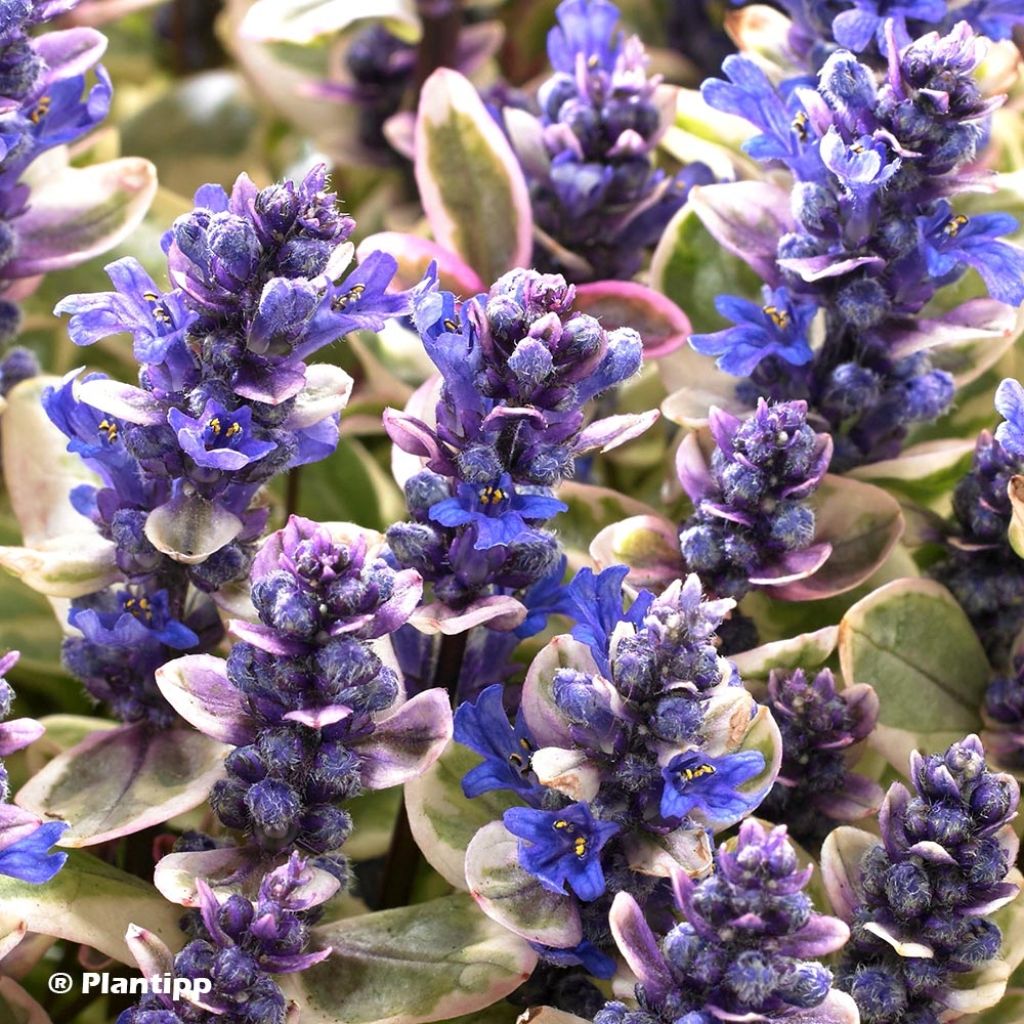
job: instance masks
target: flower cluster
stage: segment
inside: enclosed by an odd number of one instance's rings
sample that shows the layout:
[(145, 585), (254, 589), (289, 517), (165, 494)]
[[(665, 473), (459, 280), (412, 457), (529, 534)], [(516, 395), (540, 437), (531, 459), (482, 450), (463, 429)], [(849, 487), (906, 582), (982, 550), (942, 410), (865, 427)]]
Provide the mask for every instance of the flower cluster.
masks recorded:
[(1014, 661), (1012, 674), (998, 676), (991, 681), (986, 692), (984, 708), (984, 716), (987, 728), (983, 735), (985, 748), (995, 762), (1004, 768), (1017, 770), (1024, 766), (1024, 661), (1018, 656)]
[(685, 919), (659, 938), (651, 930), (633, 899), (625, 893), (617, 897), (612, 910), (612, 925), (620, 949), (639, 981), (635, 992), (640, 1010), (631, 1010), (620, 1002), (607, 1003), (594, 1019), (595, 1024), (713, 1024), (719, 1021), (743, 1019), (832, 1020), (826, 1004), (843, 998), (830, 990), (832, 978), (828, 969), (813, 960), (841, 948), (849, 933), (842, 921), (816, 913), (811, 899), (804, 891), (813, 868), (801, 869), (783, 826), (767, 831), (756, 820), (743, 822), (734, 845), (717, 850), (715, 874), (697, 884), (681, 873), (674, 876), (676, 902)]
[[(74, 251), (51, 249), (60, 234), (53, 210), (33, 211), (32, 186), (23, 180), (34, 161), (45, 152), (81, 139), (106, 117), (111, 99), (111, 84), (103, 68), (96, 66), (106, 46), (105, 37), (90, 29), (80, 28), (32, 36), (33, 28), (74, 7), (78, 0), (8, 0), (0, 6), (0, 227), (0, 345), (8, 342), (16, 335), (21, 317), (15, 301), (22, 295), (17, 284), (44, 271), (77, 262)], [(95, 67), (96, 83), (86, 91), (86, 74)], [(72, 205), (63, 211), (63, 219), (71, 221), (78, 212)], [(37, 236), (44, 225), (49, 237), (44, 241)]]
[[(733, 667), (716, 653), (714, 633), (733, 601), (704, 602), (697, 576), (674, 583), (658, 599), (643, 591), (627, 612), (623, 607), (624, 567), (614, 567), (597, 576), (583, 569), (568, 588), (578, 623), (573, 638), (559, 637), (540, 655), (528, 673), (514, 729), (506, 719), (500, 685), (485, 689), (476, 704), (463, 703), (455, 715), (455, 738), (485, 758), (462, 781), (468, 797), (497, 789), (511, 790), (526, 804), (504, 812), (503, 828), (518, 840), (518, 865), (549, 892), (559, 894), (569, 926), (563, 945), (540, 950), (558, 963), (582, 962), (598, 976), (611, 972), (606, 923), (608, 891), (630, 891), (646, 902), (655, 881), (631, 868), (652, 843), (670, 849), (686, 871), (699, 873), (709, 866), (705, 829), (726, 827), (750, 812), (769, 787), (774, 771), (752, 737), (755, 723), (768, 719), (738, 683)], [(466, 871), (486, 903), (487, 846), (480, 834), (469, 849)]]
[(745, 421), (712, 407), (708, 425), (716, 446), (708, 462), (701, 458), (696, 436), (681, 448), (677, 465), (681, 482), (696, 507), (680, 529), (680, 549), (688, 570), (699, 573), (713, 594), (739, 599), (753, 586), (815, 571), (832, 551), (827, 543), (814, 543), (815, 515), (806, 500), (818, 488), (832, 455), (832, 438), (826, 434), (816, 434), (807, 422), (807, 404), (799, 401), (770, 404), (761, 399), (753, 416)]
[[(44, 398), (45, 409), (75, 452), (100, 476), (101, 486), (81, 485), (72, 492), (73, 505), (112, 543), (121, 585), (76, 599), (70, 618), (86, 637), (66, 644), (66, 663), (98, 699), (109, 701), (120, 718), (168, 724), (169, 712), (152, 686), (153, 670), (168, 659), (167, 651), (197, 648), (206, 628), (217, 641), (217, 618), (208, 602), (190, 600), (190, 586), (207, 593), (246, 575), (268, 511), (255, 500), (259, 489), (276, 473), (327, 457), (337, 445), (339, 415), (347, 400), (352, 381), (336, 367), (305, 364), (306, 357), (355, 328), (377, 328), (405, 308), (404, 296), (384, 294), (396, 267), (391, 257), (374, 253), (342, 279), (353, 252), (346, 240), (354, 222), (338, 213), (321, 166), (296, 184), (290, 181), (259, 190), (243, 174), (229, 196), (216, 185), (198, 190), (195, 210), (179, 218), (164, 239), (171, 290), (162, 292), (139, 263), (127, 257), (107, 267), (115, 292), (69, 296), (56, 309), (71, 314), (69, 333), (82, 346), (122, 331), (133, 335), (140, 386), (123, 385), (100, 375), (70, 375)], [(186, 605), (196, 606), (185, 623)]]
[[(264, 855), (298, 847), (315, 855), (333, 855), (350, 833), (350, 817), (337, 804), (364, 790), (395, 785), (416, 774), (437, 755), (450, 734), (450, 709), (442, 691), (429, 691), (405, 702), (400, 676), (375, 653), (372, 641), (396, 630), (416, 607), (422, 588), (413, 570), (395, 571), (381, 558), (380, 542), (359, 533), (339, 538), (316, 523), (293, 516), (286, 527), (268, 538), (253, 563), (251, 596), (259, 622), (232, 621), (231, 629), (239, 638), (225, 662), (203, 655), (190, 655), (161, 669), (157, 679), (167, 700), (198, 729), (235, 747), (226, 760), (227, 777), (215, 784), (210, 801), (223, 825), (243, 833), (252, 848)], [(336, 860), (326, 862), (343, 874), (344, 865)]]
[(572, 312), (576, 290), (561, 277), (517, 269), (503, 276), (489, 291), (459, 305), (452, 294), (438, 290), (435, 271), (431, 271), (414, 296), (414, 323), (442, 379), (431, 424), (408, 413), (385, 412), (385, 425), (394, 442), (405, 451), (426, 460), (426, 470), (407, 481), (406, 494), (413, 521), (393, 526), (387, 534), (398, 562), (415, 568), (433, 585), (436, 598), (449, 608), (463, 610), (498, 586), (518, 591), (542, 581), (560, 561), (555, 538), (537, 527), (566, 507), (549, 490), (573, 475), (578, 454), (622, 442), (647, 428), (653, 417), (616, 416), (584, 425), (590, 401), (639, 371), (643, 346), (637, 333), (627, 328), (608, 332), (590, 315)]
[[(310, 950), (309, 924), (315, 921), (321, 906), (340, 888), (336, 879), (315, 869), (295, 853), (283, 864), (262, 877), (254, 901), (236, 893), (222, 899), (201, 879), (197, 880), (200, 913), (192, 928), (197, 934), (173, 959), (173, 977), (181, 979), (208, 979), (213, 988), (194, 1001), (172, 1000), (170, 994), (146, 994), (139, 1004), (118, 1015), (117, 1024), (266, 1024), (283, 1024), (287, 1017), (288, 1001), (273, 976), (302, 971), (330, 956), (330, 949)], [(139, 949), (160, 941), (137, 930), (129, 932), (129, 944)], [(145, 968), (152, 961), (144, 955), (139, 958)]]
[(653, 151), (673, 118), (673, 90), (662, 93), (659, 77), (648, 78), (646, 53), (638, 37), (625, 38), (618, 26), (619, 10), (610, 0), (563, 0), (557, 10), (558, 25), (548, 34), (548, 53), (554, 73), (538, 90), (539, 122), (528, 133), (522, 124), (511, 133), (529, 183), (535, 223), (544, 234), (536, 258), (576, 280), (631, 278), (639, 268), (646, 250), (654, 245), (673, 214), (684, 204), (690, 184), (711, 180), (710, 171), (699, 163), (671, 177), (655, 166)]
[[(889, 789), (880, 817), (883, 837), (862, 851), (855, 894), (848, 893), (837, 906), (848, 906), (852, 935), (837, 972), (838, 984), (855, 998), (863, 1024), (881, 1024), (897, 1020), (934, 1022), (951, 1002), (958, 977), (996, 958), (1002, 934), (989, 915), (1016, 895), (1019, 887), (1005, 880), (1019, 845), (1009, 824), (1019, 800), (1019, 788), (1012, 777), (989, 771), (979, 738), (972, 736), (949, 747), (944, 755), (912, 755), (911, 770), (914, 793), (898, 782)], [(838, 864), (824, 858), (830, 894), (839, 889)]]
[(1019, 382), (1009, 379), (1002, 381), (996, 396), (996, 408), (1006, 419), (994, 434), (984, 430), (978, 438), (970, 471), (958, 483), (953, 493), (954, 533), (948, 538), (946, 557), (932, 569), (933, 576), (949, 588), (971, 620), (994, 663), (1004, 664), (1024, 621), (1024, 563), (1011, 547), (1007, 535), (1013, 513), (1008, 491), (1012, 478), (1024, 468), (1024, 391)]
[[(66, 830), (68, 825), (61, 821), (43, 822), (40, 818), (8, 802), (10, 795), (6, 768), (0, 760), (0, 874), (38, 884), (50, 880), (66, 862), (67, 854), (47, 852)], [(0, 759), (27, 746), (43, 735), (44, 727), (32, 719), (24, 718), (7, 721), (15, 694), (4, 677), (19, 659), (19, 652), (12, 651), (0, 658)]]
[[(912, 41), (898, 36), (890, 23), (884, 49), (890, 63), (885, 77), (844, 49), (833, 51), (817, 74), (817, 89), (802, 88), (794, 79), (778, 89), (752, 60), (735, 55), (724, 62), (727, 80), (705, 82), (702, 93), (711, 107), (747, 118), (761, 132), (746, 145), (753, 157), (786, 167), (794, 177), (791, 225), (763, 243), (776, 246), (776, 259), (760, 269), (769, 277), (763, 308), (727, 297), (719, 300), (719, 310), (736, 323), (732, 328), (693, 339), (697, 350), (718, 355), (721, 368), (750, 378), (738, 391), (745, 397), (803, 398), (828, 425), (836, 440), (836, 461), (840, 468), (897, 455), (911, 424), (934, 419), (947, 409), (953, 397), (953, 379), (916, 339), (919, 332), (942, 330), (914, 319), (939, 289), (960, 279), (969, 267), (978, 271), (994, 300), (1015, 306), (1024, 300), (1024, 252), (1001, 239), (1015, 228), (1014, 218), (998, 213), (964, 216), (949, 201), (979, 180), (972, 166), (999, 100), (984, 97), (974, 77), (984, 46), (966, 21), (942, 36), (934, 32)], [(808, 332), (817, 311), (825, 317), (824, 341), (815, 347)], [(848, 15), (861, 26), (880, 21), (859, 2)], [(953, 311), (948, 324), (964, 326)]]
[(802, 669), (791, 671), (773, 670), (769, 678), (766, 702), (779, 727), (783, 743), (783, 758), (777, 782), (758, 812), (767, 820), (785, 823), (800, 842), (819, 845), (834, 822), (851, 821), (869, 814), (880, 805), (883, 794), (878, 784), (850, 770), (852, 749), (874, 729), (878, 715), (879, 699), (870, 684), (857, 684), (839, 692), (831, 670), (823, 669), (811, 680)]

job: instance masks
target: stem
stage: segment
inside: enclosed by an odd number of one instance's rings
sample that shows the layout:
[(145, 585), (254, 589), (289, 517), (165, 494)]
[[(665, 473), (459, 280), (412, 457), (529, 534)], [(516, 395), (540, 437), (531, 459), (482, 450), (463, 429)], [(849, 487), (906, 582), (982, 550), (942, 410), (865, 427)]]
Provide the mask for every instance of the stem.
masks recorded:
[(438, 3), (438, 0), (420, 0), (419, 9), (423, 31), (417, 55), (415, 84), (417, 95), (424, 83), (437, 68), (453, 66), (457, 50), (458, 36), (463, 18), (460, 0)]
[[(385, 862), (378, 909), (390, 909), (408, 904), (422, 854), (412, 834), (404, 799), (400, 805), (390, 846)], [(457, 705), (459, 680), (469, 635), (467, 631), (459, 634), (443, 636), (438, 654), (433, 676), (434, 686), (446, 688), (453, 706)]]
[(286, 519), (297, 512), (300, 494), (301, 474), (301, 466), (293, 469), (288, 473), (286, 479), (285, 512)]
[(185, 8), (186, 0), (174, 0), (171, 16), (172, 20), (171, 25), (173, 60), (175, 74), (180, 78), (188, 72), (188, 59), (186, 51), (188, 44), (188, 27), (187, 12)]

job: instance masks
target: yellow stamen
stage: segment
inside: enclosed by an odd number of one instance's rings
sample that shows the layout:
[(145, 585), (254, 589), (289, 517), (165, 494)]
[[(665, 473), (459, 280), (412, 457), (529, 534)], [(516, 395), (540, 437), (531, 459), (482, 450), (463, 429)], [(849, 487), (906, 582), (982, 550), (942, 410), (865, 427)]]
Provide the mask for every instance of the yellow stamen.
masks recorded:
[(225, 437), (231, 438), (240, 434), (242, 429), (237, 422), (232, 422), (225, 432)]
[(716, 770), (715, 767), (709, 764), (703, 764), (693, 768), (688, 768), (683, 770), (682, 775), (684, 780), (688, 782), (707, 775), (715, 774)]
[(964, 226), (969, 222), (969, 218), (961, 214), (953, 217), (948, 221), (944, 229), (945, 234), (949, 237), (956, 237)]
[(777, 308), (775, 305), (767, 305), (762, 307), (762, 311), (769, 317), (774, 325), (780, 329), (785, 329), (790, 324), (790, 316), (787, 310)]
[(221, 425), (218, 417), (212, 417), (207, 425), (207, 429), (212, 432), (214, 436), (220, 435)]
[(808, 128), (809, 118), (805, 112), (799, 111), (793, 120), (791, 126), (797, 135), (800, 141), (806, 141), (809, 135)]
[(481, 504), (485, 506), (497, 504), (506, 499), (507, 495), (501, 488), (488, 485), (479, 491), (479, 499)]
[(50, 96), (42, 96), (39, 100), (37, 105), (29, 116), (30, 121), (34, 124), (38, 125), (51, 108), (52, 100)]
[(573, 847), (575, 855), (580, 858), (584, 857), (587, 851), (587, 839), (583, 836), (578, 836), (574, 841)]
[(111, 420), (103, 419), (98, 425), (98, 431), (106, 433), (106, 438), (109, 443), (113, 443), (117, 439), (118, 431), (118, 426), (116, 422)]
[(568, 821), (564, 819), (558, 819), (554, 821), (553, 826), (555, 829), (560, 830), (568, 829), (570, 826)]

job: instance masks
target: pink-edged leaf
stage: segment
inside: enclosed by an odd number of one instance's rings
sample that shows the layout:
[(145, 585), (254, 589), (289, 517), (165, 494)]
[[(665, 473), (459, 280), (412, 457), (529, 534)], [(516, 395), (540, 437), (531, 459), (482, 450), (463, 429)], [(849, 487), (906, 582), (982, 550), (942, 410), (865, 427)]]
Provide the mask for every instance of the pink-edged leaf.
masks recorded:
[(790, 601), (817, 600), (850, 590), (866, 581), (883, 563), (902, 534), (905, 525), (898, 501), (880, 488), (855, 480), (828, 474), (810, 500), (816, 516), (814, 541), (831, 545), (831, 555), (813, 575), (772, 588), (771, 596)]
[(1019, 557), (1024, 558), (1024, 476), (1014, 475), (1007, 484), (1007, 493), (1011, 508), (1011, 519), (1007, 531), (1007, 539), (1010, 545)]
[(175, 561), (185, 564), (198, 564), (231, 542), (243, 530), (242, 520), (218, 504), (204, 499), (197, 494), (181, 494), (150, 512), (146, 520), (145, 533), (148, 540), (160, 551)]
[(32, 744), (44, 734), (45, 727), (36, 720), (29, 718), (19, 718), (0, 723), (0, 757), (6, 757)]
[(688, 202), (708, 231), (726, 250), (745, 261), (765, 281), (774, 286), (782, 280), (777, 261), (778, 239), (794, 229), (788, 193), (776, 185), (758, 181), (741, 181), (695, 187), (689, 192)]
[(652, 833), (636, 834), (624, 838), (623, 844), (630, 868), (638, 873), (658, 878), (672, 878), (681, 871), (692, 877), (705, 877), (713, 868), (712, 842), (708, 830), (695, 826), (688, 828), (679, 828), (664, 835), (656, 835)]
[(952, 374), (959, 388), (976, 379), (998, 361), (1020, 335), (1024, 326), (1021, 313), (1016, 309), (989, 298), (977, 298), (960, 305), (936, 319), (916, 318), (910, 320), (892, 335), (893, 351), (899, 356), (906, 356), (919, 351), (928, 351), (933, 365)]
[(635, 899), (627, 893), (619, 891), (614, 898), (609, 916), (609, 923), (612, 935), (620, 952), (646, 992), (655, 1002), (674, 987), (673, 977), (655, 936)]
[(254, 741), (257, 727), (249, 712), (243, 694), (230, 683), (227, 677), (225, 660), (210, 655), (200, 654), (185, 656), (166, 663), (156, 670), (156, 682), (162, 694), (183, 719), (202, 733), (220, 742), (241, 746)]
[(179, 927), (181, 908), (165, 900), (151, 884), (81, 851), (72, 850), (61, 870), (46, 885), (32, 884), (0, 874), (0, 946), (9, 933), (38, 933), (91, 947), (104, 956), (134, 967), (134, 958), (124, 939), (129, 926), (140, 921), (172, 951), (178, 951), (187, 940)]
[(707, 429), (693, 430), (685, 435), (676, 452), (675, 465), (676, 475), (683, 489), (693, 502), (697, 502), (711, 490), (713, 483), (710, 471), (710, 459), (714, 446), (714, 441)]
[(595, 449), (605, 453), (642, 435), (659, 419), (660, 414), (656, 409), (640, 414), (623, 414), (607, 417), (590, 424), (579, 433), (573, 445), (573, 451), (579, 453)]
[(0, 567), (34, 590), (50, 597), (76, 598), (99, 591), (122, 577), (116, 561), (116, 546), (96, 533), (81, 533), (60, 536), (31, 547), (0, 547)]
[(730, 655), (730, 659), (736, 666), (744, 680), (753, 679), (766, 680), (773, 669), (791, 670), (797, 668), (814, 669), (824, 664), (835, 650), (838, 640), (838, 627), (828, 626), (814, 632), (768, 643), (741, 653)]
[(685, 568), (679, 549), (677, 526), (666, 519), (651, 515), (631, 517), (600, 530), (590, 546), (590, 555), (599, 570), (619, 563), (629, 566), (629, 582), (632, 586), (662, 588), (685, 573)]
[(58, 845), (65, 847), (88, 846), (125, 836), (162, 823), (201, 804), (207, 798), (214, 782), (223, 775), (223, 763), (228, 747), (190, 729), (149, 730), (143, 722), (93, 734), (46, 765), (17, 793), (17, 804), (43, 817), (60, 819), (71, 823)]
[(17, 255), (5, 267), (5, 275), (22, 277), (77, 265), (107, 251), (130, 234), (142, 220), (157, 191), (156, 169), (149, 161), (134, 157), (128, 157), (79, 169), (68, 165), (34, 184), (28, 211), (15, 220), (18, 243)]
[(126, 931), (125, 941), (136, 961), (143, 976), (148, 979), (171, 974), (174, 960), (172, 953), (158, 935), (133, 923)]
[(880, 839), (860, 829), (848, 826), (839, 826), (828, 835), (822, 847), (821, 862), (822, 878), (833, 912), (848, 923), (852, 921), (854, 912), (863, 903), (861, 863), (869, 850), (882, 844)]
[(287, 713), (282, 717), (286, 720), (297, 722), (310, 728), (319, 730), (327, 726), (344, 720), (352, 716), (352, 709), (343, 705), (329, 705), (322, 707), (298, 709)]
[(415, 235), (396, 232), (382, 232), (370, 236), (361, 242), (357, 250), (357, 257), (361, 260), (374, 251), (383, 251), (393, 256), (398, 264), (398, 269), (391, 288), (409, 289), (419, 283), (431, 263), (437, 264), (439, 282), (442, 288), (462, 298), (468, 298), (486, 290), (486, 286), (477, 273), (454, 252), (433, 241)]
[(522, 692), (521, 709), (537, 746), (546, 746), (570, 748), (574, 745), (569, 723), (555, 704), (552, 688), (554, 676), (561, 668), (571, 668), (586, 674), (599, 676), (600, 672), (589, 649), (583, 644), (567, 635), (561, 635), (553, 638), (536, 656), (528, 669)]
[(283, 425), (284, 429), (297, 430), (311, 426), (330, 416), (340, 413), (345, 409), (351, 396), (353, 381), (352, 377), (338, 366), (317, 363), (306, 366), (304, 387), (295, 397), (295, 403)]
[(76, 380), (73, 389), (74, 396), (80, 401), (127, 422), (151, 426), (164, 424), (166, 420), (166, 408), (148, 392), (140, 388), (107, 378), (95, 378), (90, 380)]
[(879, 257), (865, 256), (849, 258), (844, 260), (836, 260), (831, 254), (811, 257), (779, 259), (778, 263), (780, 267), (799, 276), (803, 280), (810, 283), (841, 276), (859, 268), (884, 265), (885, 261)]
[(475, 87), (460, 73), (443, 67), (432, 74), (422, 88), (415, 132), (415, 173), (422, 204), (437, 242), (458, 254), (484, 282), (491, 282), (513, 267), (528, 266), (533, 245), (532, 216), (528, 190), (522, 170), (504, 134), (491, 117)]
[(630, 281), (598, 281), (577, 286), (575, 309), (599, 318), (606, 331), (621, 327), (631, 328), (641, 334), (646, 358), (658, 358), (672, 352), (684, 344), (692, 332), (690, 322), (684, 312), (667, 297), (639, 283)]
[(562, 895), (548, 890), (520, 866), (518, 856), (518, 839), (506, 830), (501, 821), (485, 825), (470, 842), (466, 855), (466, 876), (471, 895), (487, 916), (502, 926), (530, 941), (561, 948), (576, 946), (582, 940), (582, 929), (576, 899), (568, 894)]
[(589, 752), (577, 749), (572, 750), (556, 747), (542, 747), (533, 753), (530, 760), (530, 766), (542, 786), (559, 791), (574, 801), (590, 802), (596, 797), (600, 787), (600, 769), (593, 763)]
[(437, 601), (421, 607), (410, 617), (409, 623), (422, 633), (429, 634), (455, 635), (486, 623), (490, 628), (505, 631), (514, 630), (526, 617), (526, 607), (512, 596), (492, 595), (476, 600), (464, 610), (456, 611)]
[(801, 928), (787, 937), (779, 940), (778, 950), (785, 955), (801, 957), (821, 957), (837, 951), (845, 945), (850, 936), (850, 930), (846, 923), (837, 918), (816, 914)]
[(770, 565), (757, 567), (751, 572), (750, 583), (757, 586), (775, 587), (803, 580), (817, 572), (832, 554), (832, 546), (827, 543), (818, 543), (801, 550), (787, 553)]
[(251, 869), (251, 863), (246, 851), (236, 847), (224, 847), (210, 850), (167, 854), (158, 861), (154, 870), (154, 884), (161, 894), (173, 904), (191, 908), (198, 907), (200, 902), (196, 879), (202, 879), (215, 890), (229, 889), (234, 886), (239, 886)]
[(312, 944), (332, 949), (329, 959), (307, 970), (279, 978), (284, 993), (300, 1007), (302, 1024), (416, 1024), (459, 1017), (478, 1020), (478, 1012), (502, 999), (530, 976), (538, 957), (526, 942), (481, 915), (467, 894), (457, 893), (411, 906), (332, 921), (311, 929)]
[(299, 655), (305, 648), (301, 641), (292, 641), (278, 631), (258, 623), (252, 623), (241, 620), (231, 620), (228, 624), (229, 631), (237, 638), (252, 644), (267, 653), (284, 656)]
[(437, 688), (417, 694), (386, 717), (376, 721), (373, 733), (367, 739), (355, 742), (361, 761), (360, 771), (363, 786), (368, 789), (382, 789), (401, 784), (417, 776), (438, 759), (452, 736), (452, 717), (449, 697), (444, 689)]

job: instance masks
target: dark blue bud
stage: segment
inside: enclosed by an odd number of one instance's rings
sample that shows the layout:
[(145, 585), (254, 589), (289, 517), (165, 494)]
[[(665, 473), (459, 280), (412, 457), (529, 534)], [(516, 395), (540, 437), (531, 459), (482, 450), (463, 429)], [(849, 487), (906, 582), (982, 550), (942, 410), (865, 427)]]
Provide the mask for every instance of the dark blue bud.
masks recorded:
[(802, 1008), (812, 1008), (822, 1003), (830, 990), (832, 979), (831, 972), (821, 964), (806, 962), (802, 962), (786, 966), (779, 980), (779, 992), (790, 1005)]
[(772, 514), (770, 529), (770, 535), (773, 541), (788, 551), (794, 551), (804, 549), (813, 541), (815, 524), (814, 512), (808, 507), (795, 502), (781, 502)]
[(976, 916), (967, 919), (965, 933), (953, 954), (958, 963), (969, 968), (975, 968), (995, 958), (1001, 946), (1002, 936), (1000, 929), (992, 920)]
[(905, 385), (906, 402), (905, 411), (906, 420), (914, 422), (934, 420), (944, 413), (951, 403), (955, 390), (955, 384), (951, 375), (944, 370), (932, 370), (913, 379)]
[(880, 392), (880, 382), (877, 374), (870, 369), (851, 362), (840, 364), (831, 372), (823, 397), (823, 404), (843, 417), (852, 416), (872, 407), (877, 403)]
[(767, 482), (764, 475), (760, 470), (737, 461), (727, 464), (719, 476), (720, 483), (725, 501), (740, 506), (756, 506), (764, 495)]
[(303, 769), (306, 757), (306, 745), (298, 728), (286, 727), (266, 730), (259, 735), (256, 745), (260, 758), (267, 769), (267, 773), (273, 778), (289, 780)]
[(277, 257), (277, 268), (282, 275), (292, 278), (313, 278), (323, 273), (327, 266), (333, 247), (328, 241), (318, 239), (297, 238), (291, 239), (282, 246)]
[(269, 627), (296, 637), (311, 638), (320, 630), (320, 618), (319, 601), (316, 595), (305, 589), (295, 577), (281, 570), (277, 570), (254, 582), (250, 595), (262, 622)]
[(261, 247), (250, 222), (232, 214), (218, 214), (212, 218), (207, 235), (213, 270), (221, 284), (227, 287), (248, 283), (255, 272), (261, 256)]
[(318, 674), (332, 691), (355, 688), (366, 684), (380, 673), (382, 666), (381, 661), (368, 646), (357, 640), (342, 636), (332, 638), (316, 652), (316, 666)]
[(232, 894), (220, 907), (217, 913), (217, 920), (223, 930), (236, 941), (240, 939), (248, 929), (253, 919), (253, 906), (249, 900), (237, 894)]
[(587, 314), (576, 314), (569, 318), (564, 325), (559, 342), (559, 360), (569, 366), (578, 365), (591, 360), (601, 352), (606, 343), (606, 335), (597, 319)]
[(564, 73), (557, 73), (545, 81), (538, 90), (537, 99), (545, 119), (549, 122), (555, 122), (559, 120), (559, 113), (564, 105), (568, 101), (577, 97), (578, 91), (575, 80), (571, 75)]
[(870, 278), (855, 280), (839, 289), (835, 297), (835, 304), (842, 318), (857, 329), (866, 330), (880, 323), (889, 312), (891, 305), (889, 297), (882, 285), (877, 280)]
[(849, 984), (848, 990), (858, 1006), (863, 1024), (884, 1024), (899, 1019), (908, 1002), (906, 989), (902, 982), (884, 967), (860, 969), (853, 977)]
[(443, 565), (446, 554), (446, 547), (439, 532), (429, 523), (403, 522), (390, 526), (386, 534), (389, 548), (402, 566), (418, 569), (424, 576), (430, 577)]
[(513, 297), (503, 294), (497, 294), (489, 298), (485, 307), (486, 318), (495, 336), (503, 340), (514, 340), (521, 336), (525, 328), (525, 313), (521, 305)]
[(12, 688), (6, 680), (0, 678), (0, 720), (5, 719), (10, 713), (14, 696), (14, 692)]
[(231, 994), (241, 993), (252, 985), (259, 973), (259, 968), (254, 958), (249, 954), (236, 946), (230, 946), (219, 951), (215, 959), (210, 977), (221, 991)]
[(554, 364), (551, 352), (545, 344), (533, 338), (525, 338), (518, 343), (508, 360), (508, 366), (523, 385), (530, 389), (539, 387), (552, 375)]
[(970, 801), (971, 810), (979, 822), (983, 825), (995, 824), (1002, 821), (1009, 813), (1012, 803), (1011, 786), (1005, 778), (989, 777), (980, 782), (971, 794)]
[(700, 727), (703, 719), (703, 712), (699, 702), (687, 696), (667, 696), (660, 699), (657, 704), (649, 726), (652, 733), (659, 738), (668, 742), (683, 743), (692, 739)]
[(404, 489), (407, 505), (412, 515), (420, 518), (425, 517), (430, 507), (450, 497), (449, 485), (445, 477), (428, 470), (424, 470), (409, 478), (405, 484)]
[(351, 831), (351, 819), (347, 812), (329, 805), (319, 805), (306, 813), (301, 820), (300, 838), (305, 846), (317, 853), (326, 853), (337, 849), (344, 843)]
[(250, 814), (254, 830), (259, 838), (264, 838), (276, 841), (283, 841), (294, 835), (297, 828), (297, 820), (301, 810), (301, 801), (294, 789), (282, 782), (272, 779), (267, 779), (253, 785), (246, 794), (245, 802)]
[(944, 847), (957, 846), (968, 838), (972, 827), (972, 823), (968, 812), (963, 806), (946, 803), (934, 804), (928, 816), (927, 829), (929, 837)]
[(929, 909), (932, 898), (931, 888), (927, 872), (920, 866), (911, 861), (907, 861), (895, 865), (888, 871), (885, 882), (886, 897), (894, 913), (903, 920), (909, 920), (920, 916)]
[(235, 829), (244, 829), (250, 820), (246, 799), (249, 786), (232, 779), (217, 781), (213, 786), (210, 797), (211, 807), (225, 826)]
[(479, 444), (470, 446), (458, 454), (457, 460), (460, 474), (463, 480), (472, 484), (490, 484), (499, 478), (504, 470), (502, 462), (494, 448), (488, 445)]
[(689, 570), (701, 573), (715, 570), (720, 567), (724, 559), (719, 532), (710, 525), (699, 524), (682, 530), (680, 534), (680, 545), (682, 556)]
[(252, 783), (257, 782), (266, 777), (267, 769), (259, 752), (254, 744), (233, 749), (225, 761), (225, 767), (230, 774), (245, 782)]
[(791, 200), (794, 216), (807, 231), (821, 235), (833, 229), (839, 220), (839, 203), (834, 193), (820, 185), (809, 182), (796, 184)]
[(18, 306), (8, 300), (0, 298), (0, 344), (7, 343), (17, 335), (21, 324), (21, 314)]
[(349, 798), (358, 794), (361, 789), (360, 766), (362, 760), (342, 743), (329, 741), (323, 743), (313, 756), (305, 789), (307, 798), (316, 803), (326, 803)]
[(268, 236), (268, 240), (276, 236), (281, 239), (294, 223), (297, 210), (297, 199), (294, 189), (288, 185), (274, 184), (259, 191), (254, 204), (254, 210)]

